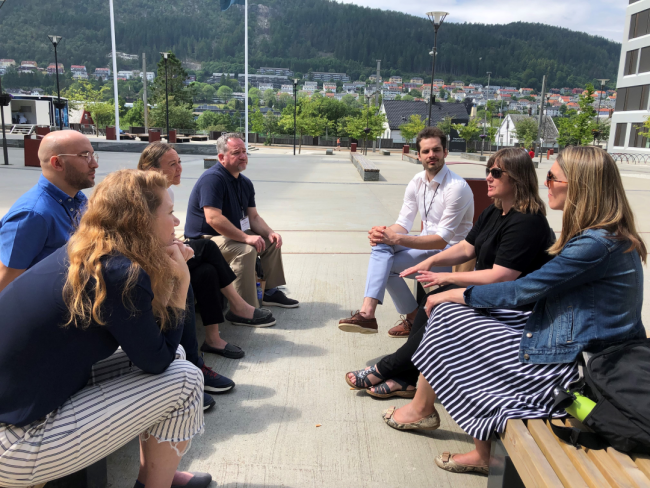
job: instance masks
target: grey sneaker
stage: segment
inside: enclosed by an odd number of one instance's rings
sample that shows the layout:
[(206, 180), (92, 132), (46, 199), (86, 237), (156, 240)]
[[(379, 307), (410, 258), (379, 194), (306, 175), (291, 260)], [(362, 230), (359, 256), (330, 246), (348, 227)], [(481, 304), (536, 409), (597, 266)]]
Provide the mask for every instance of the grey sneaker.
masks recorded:
[(234, 325), (239, 325), (259, 328), (272, 326), (277, 323), (270, 310), (261, 308), (256, 308), (254, 312), (253, 318), (249, 319), (238, 316), (231, 312), (229, 309), (224, 318)]

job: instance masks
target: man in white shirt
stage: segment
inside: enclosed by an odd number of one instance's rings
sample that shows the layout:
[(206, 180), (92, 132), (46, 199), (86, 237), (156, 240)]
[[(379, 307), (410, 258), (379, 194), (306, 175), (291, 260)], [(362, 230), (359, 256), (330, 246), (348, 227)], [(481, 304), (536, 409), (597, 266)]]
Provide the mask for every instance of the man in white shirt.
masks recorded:
[[(403, 278), (398, 277), (400, 272), (419, 263), (434, 254), (465, 239), (473, 224), (474, 205), (472, 191), (465, 180), (451, 171), (444, 163), (448, 154), (446, 135), (438, 127), (427, 127), (418, 134), (416, 141), (418, 157), (424, 168), (423, 172), (417, 174), (407, 186), (403, 205), (396, 223), (390, 226), (375, 226), (369, 232), (369, 238), (372, 249), (368, 270), (364, 302), (362, 308), (350, 317), (339, 321), (339, 328), (345, 332), (378, 333), (378, 327), (375, 314), (377, 305), (382, 304), (386, 289), (403, 319), (388, 332), (391, 337), (407, 337), (418, 310), (418, 303)], [(423, 224), (421, 235), (409, 235), (418, 211)], [(435, 272), (450, 272), (452, 267), (441, 267), (431, 269)]]

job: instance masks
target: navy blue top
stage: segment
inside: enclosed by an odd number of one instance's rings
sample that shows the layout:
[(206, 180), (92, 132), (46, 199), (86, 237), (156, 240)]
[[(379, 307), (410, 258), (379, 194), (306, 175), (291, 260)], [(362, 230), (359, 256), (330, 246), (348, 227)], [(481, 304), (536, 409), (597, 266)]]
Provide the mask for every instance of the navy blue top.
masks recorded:
[(200, 238), (204, 235), (219, 235), (219, 233), (206, 222), (203, 207), (208, 206), (220, 209), (225, 217), (237, 228), (241, 230), (240, 221), (247, 213), (248, 207), (256, 207), (254, 186), (250, 179), (241, 174), (236, 178), (225, 169), (222, 164), (218, 163), (201, 175), (197, 181), (189, 197), (185, 228), (185, 237), (192, 239)]
[(0, 260), (5, 266), (16, 269), (28, 269), (63, 246), (68, 240), (86, 207), (87, 199), (83, 193), (79, 192), (72, 198), (41, 175), (37, 184), (19, 198), (0, 222)]
[(105, 259), (103, 274), (107, 289), (107, 295), (103, 310), (104, 327), (93, 321), (88, 328), (61, 327), (67, 320), (67, 309), (63, 300), (62, 291), (67, 272), (67, 245), (52, 254), (17, 278), (0, 293), (0, 315), (2, 322), (0, 329), (0, 423), (23, 426), (41, 418), (62, 405), (71, 396), (86, 386), (94, 363), (111, 356), (120, 345), (135, 366), (147, 373), (158, 374), (164, 371), (174, 359), (183, 329), (181, 325), (161, 333), (152, 311), (153, 293), (148, 275), (142, 270), (131, 294), (134, 311), (123, 304), (122, 292), (131, 262), (121, 255)]

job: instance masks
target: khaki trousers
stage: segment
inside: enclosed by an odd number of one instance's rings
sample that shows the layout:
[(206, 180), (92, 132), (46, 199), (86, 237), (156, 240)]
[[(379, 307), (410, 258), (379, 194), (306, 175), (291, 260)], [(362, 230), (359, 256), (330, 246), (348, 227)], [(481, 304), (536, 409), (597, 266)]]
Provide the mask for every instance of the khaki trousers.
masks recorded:
[[(261, 305), (257, 298), (255, 265), (258, 253), (253, 246), (221, 236), (212, 236), (211, 238), (218, 246), (222, 254), (231, 267), (237, 278), (233, 283), (234, 288), (243, 299), (252, 306), (257, 308)], [(265, 288), (269, 289), (286, 284), (283, 267), (281, 250), (276, 247), (275, 243), (271, 243), (268, 238), (264, 238), (266, 246), (265, 250), (259, 254), (266, 284)], [(250, 235), (255, 235), (251, 230), (245, 232)]]

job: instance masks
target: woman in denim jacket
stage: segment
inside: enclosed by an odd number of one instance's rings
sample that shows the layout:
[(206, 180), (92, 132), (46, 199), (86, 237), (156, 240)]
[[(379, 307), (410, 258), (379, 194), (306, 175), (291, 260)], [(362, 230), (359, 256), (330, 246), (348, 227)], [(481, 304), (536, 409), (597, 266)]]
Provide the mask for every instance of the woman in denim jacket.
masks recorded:
[[(509, 419), (546, 417), (551, 409), (555, 385), (566, 387), (577, 378), (577, 358), (583, 350), (595, 352), (619, 342), (646, 337), (641, 318), (643, 295), (642, 261), (646, 260), (646, 247), (636, 230), (634, 219), (616, 164), (605, 151), (594, 147), (569, 147), (559, 156), (547, 176), (549, 207), (564, 211), (561, 236), (548, 252), (556, 257), (538, 270), (519, 280), (482, 286), (472, 286), (430, 296), (426, 308), (430, 316), (426, 334), (412, 360), (421, 374), (415, 399), (405, 407), (385, 411), (384, 420), (391, 426), (402, 430), (424, 428), (432, 430), (439, 426), (438, 414), (433, 406), (436, 396), (460, 427), (474, 437), (476, 449), (466, 454), (444, 453), (436, 458), (436, 465), (451, 472), (472, 471), (487, 474), (490, 451), (490, 438), (493, 432), (503, 432)], [(532, 313), (515, 310), (531, 302), (535, 304)]]

